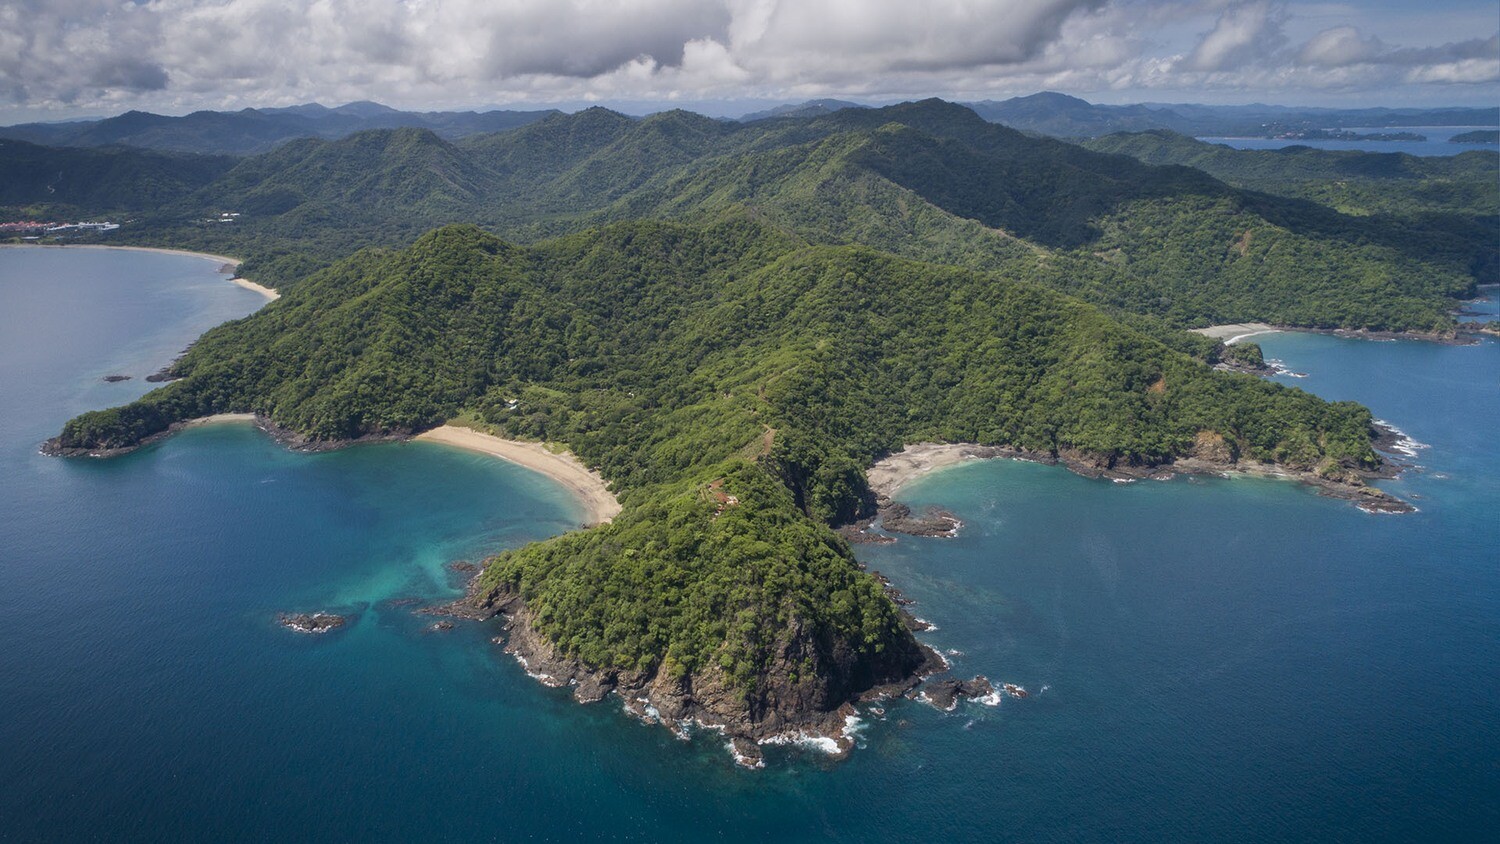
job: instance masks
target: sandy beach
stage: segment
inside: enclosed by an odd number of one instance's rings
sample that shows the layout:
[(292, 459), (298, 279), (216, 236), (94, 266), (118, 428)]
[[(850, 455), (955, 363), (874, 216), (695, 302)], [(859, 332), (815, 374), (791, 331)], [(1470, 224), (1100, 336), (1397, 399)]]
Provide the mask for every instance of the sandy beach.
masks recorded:
[(179, 424), (184, 428), (189, 428), (215, 424), (230, 423), (253, 423), (257, 420), (255, 414), (247, 413), (225, 413), (196, 418)]
[(1212, 338), (1221, 340), (1227, 345), (1231, 345), (1239, 341), (1261, 334), (1278, 332), (1284, 330), (1262, 322), (1218, 325), (1190, 330), (1195, 333)]
[(263, 295), (270, 301), (274, 301), (280, 298), (280, 294), (275, 290), (242, 278), (235, 277), (230, 279), (231, 283), (241, 287)]
[(936, 470), (955, 465), (966, 460), (993, 457), (993, 449), (967, 444), (919, 443), (906, 446), (902, 451), (888, 456), (872, 465), (866, 473), (870, 487), (877, 495), (893, 497), (895, 492), (907, 482)]
[(587, 526), (610, 522), (620, 511), (621, 507), (600, 476), (585, 466), (570, 452), (552, 452), (540, 443), (507, 440), (467, 428), (445, 425), (417, 436), (415, 440), (440, 443), (479, 452), (504, 459), (545, 475), (566, 487), (585, 506)]

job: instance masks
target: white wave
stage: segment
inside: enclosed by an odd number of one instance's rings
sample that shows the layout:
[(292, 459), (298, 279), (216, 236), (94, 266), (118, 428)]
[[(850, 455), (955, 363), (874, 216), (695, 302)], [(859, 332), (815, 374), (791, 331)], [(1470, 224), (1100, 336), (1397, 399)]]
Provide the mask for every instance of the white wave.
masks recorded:
[(1375, 423), (1391, 432), (1398, 439), (1391, 445), (1391, 450), (1412, 458), (1416, 458), (1420, 450), (1430, 448), (1428, 444), (1417, 441), (1404, 431), (1393, 424), (1384, 420), (1376, 419)]
[(941, 711), (948, 712), (954, 711), (957, 707), (959, 698), (955, 696), (952, 702), (947, 707), (939, 707), (933, 698), (924, 690), (917, 695), (917, 700)]
[(1307, 374), (1294, 371), (1287, 367), (1284, 362), (1278, 359), (1266, 359), (1265, 363), (1270, 369), (1273, 375), (1277, 375), (1295, 378), (1307, 378)]
[(752, 759), (740, 753), (732, 740), (726, 743), (726, 748), (738, 766), (754, 769), (760, 769), (766, 767), (762, 759)]
[(922, 625), (926, 625), (926, 629), (922, 632), (931, 632), (939, 629), (938, 626), (927, 620), (917, 616), (913, 616), (914, 621)]
[(832, 755), (839, 755), (841, 751), (836, 740), (828, 736), (811, 735), (801, 730), (769, 737), (758, 741), (760, 745), (795, 745)]
[[(1357, 508), (1366, 513), (1377, 515), (1401, 515), (1403, 511), (1394, 511), (1383, 509), (1370, 507), (1362, 503), (1358, 503)], [(1406, 514), (1420, 512), (1420, 508), (1413, 507), (1408, 511), (1404, 511)]]

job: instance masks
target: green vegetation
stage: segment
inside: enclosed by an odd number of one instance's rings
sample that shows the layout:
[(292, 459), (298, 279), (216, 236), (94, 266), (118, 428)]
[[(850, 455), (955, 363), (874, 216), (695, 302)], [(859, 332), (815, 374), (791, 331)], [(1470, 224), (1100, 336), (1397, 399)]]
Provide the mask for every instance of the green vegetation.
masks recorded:
[[(1369, 411), (1210, 367), (1221, 360), (1259, 364), (1254, 345), (1227, 348), (1181, 327), (1260, 320), (1305, 326), (1449, 330), (1453, 301), (1497, 274), (1494, 183), (1480, 184), (1496, 159), (1476, 152), (1439, 162), (1399, 156), (1244, 155), (1161, 134), (1117, 137), (1092, 150), (987, 124), (968, 109), (933, 101), (733, 125), (678, 111), (635, 120), (597, 108), (455, 143), (419, 128), (364, 132), (336, 141), (306, 139), (233, 164), (209, 158), (119, 236), (244, 256), (243, 274), (280, 287), (285, 295), (253, 316), (209, 331), (175, 367), (178, 380), (127, 406), (81, 415), (63, 428), (62, 449), (124, 449), (193, 416), (251, 411), (320, 441), (418, 431), (458, 417), (513, 437), (563, 443), (610, 481), (625, 508), (614, 523), (507, 552), (485, 570), (483, 585), (523, 596), (537, 630), (564, 653), (598, 669), (716, 674), (762, 705), (791, 635), (808, 661), (789, 670), (825, 691), (795, 697), (823, 701), (911, 670), (916, 650), (894, 607), (830, 527), (871, 513), (865, 466), (906, 443), (925, 440), (1005, 445), (1112, 466), (1153, 466), (1193, 453), (1267, 461), (1341, 480), (1376, 466)], [(1312, 192), (1354, 185), (1338, 211)], [(203, 224), (206, 213), (240, 212), (236, 224)]]
[(1094, 457), (1106, 464), (1156, 464), (1190, 452), (1203, 431), (1222, 435), (1237, 454), (1331, 474), (1374, 465), (1368, 411), (1350, 403), (1332, 403), (1252, 377), (1218, 372), (1070, 297), (998, 274), (913, 262), (859, 247), (815, 245), (745, 215), (706, 228), (637, 221), (519, 248), (467, 225), (441, 228), (402, 251), (369, 250), (310, 277), (254, 316), (213, 329), (176, 365), (177, 381), (126, 407), (82, 415), (63, 429), (62, 447), (128, 446), (176, 421), (213, 412), (255, 411), (308, 436), (329, 439), (425, 428), (464, 413), (514, 437), (561, 441), (610, 480), (626, 508), (614, 524), (511, 551), (485, 571), (486, 585), (505, 585), (525, 596), (543, 635), (589, 665), (626, 669), (721, 670), (747, 693), (763, 682), (778, 632), (796, 626), (867, 667), (910, 640), (876, 583), (856, 570), (846, 544), (827, 527), (870, 512), (863, 466), (912, 440), (967, 441)]
[(1453, 156), (1418, 157), (1407, 154), (1320, 150), (1299, 145), (1275, 150), (1244, 150), (1203, 142), (1167, 131), (1114, 134), (1083, 143), (1089, 149), (1128, 156), (1149, 164), (1189, 166), (1204, 171), (1229, 184), (1258, 191), (1311, 200), (1354, 216), (1382, 215), (1419, 220), (1424, 214), (1488, 218), (1492, 228), (1500, 211), (1500, 158), (1493, 152), (1476, 150)]
[[(466, 221), (523, 244), (634, 218), (707, 222), (750, 214), (818, 244), (867, 246), (914, 259), (1000, 272), (1068, 292), (1121, 316), (1148, 315), (1172, 327), (1255, 320), (1321, 327), (1448, 330), (1454, 298), (1470, 295), (1475, 283), (1500, 278), (1496, 255), (1494, 157), (1477, 151), (1449, 161), (1357, 153), (1334, 159), (1266, 153), (1252, 165), (1215, 147), (1159, 135), (1129, 136), (1137, 146), (1185, 146), (1213, 154), (1192, 161), (1235, 184), (1180, 166), (1154, 166), (989, 124), (959, 105), (929, 101), (879, 109), (849, 109), (821, 117), (731, 124), (680, 111), (635, 120), (601, 109), (550, 117), (512, 131), (447, 141), (423, 129), (373, 130), (336, 141), (305, 139), (243, 162), (187, 197), (110, 236), (122, 242), (163, 243), (244, 257), (246, 276), (282, 289), (364, 246), (401, 247), (435, 226)], [(1181, 163), (1182, 152), (1112, 149), (1166, 163)], [(243, 214), (233, 226), (198, 222), (223, 209)]]
[(83, 149), (45, 147), (16, 140), (0, 140), (0, 219), (23, 217), (46, 220), (76, 219), (97, 214), (126, 213), (153, 210), (176, 204), (231, 169), (235, 161), (229, 157), (149, 152), (119, 148)]

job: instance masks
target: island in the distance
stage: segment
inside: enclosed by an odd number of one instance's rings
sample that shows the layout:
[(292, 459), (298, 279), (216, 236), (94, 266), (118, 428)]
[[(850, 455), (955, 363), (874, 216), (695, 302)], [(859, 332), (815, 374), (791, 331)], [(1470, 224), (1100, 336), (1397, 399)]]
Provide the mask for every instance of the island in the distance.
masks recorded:
[(1466, 144), (1495, 145), (1500, 143), (1500, 129), (1480, 129), (1456, 134), (1449, 138), (1449, 143)]

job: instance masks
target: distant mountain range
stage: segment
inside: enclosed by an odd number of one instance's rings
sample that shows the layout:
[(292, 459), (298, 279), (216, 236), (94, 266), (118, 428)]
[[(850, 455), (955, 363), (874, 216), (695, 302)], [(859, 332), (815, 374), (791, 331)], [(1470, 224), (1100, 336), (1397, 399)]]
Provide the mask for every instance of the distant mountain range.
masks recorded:
[[(161, 151), (244, 156), (266, 152), (292, 140), (303, 138), (339, 139), (370, 129), (425, 128), (448, 140), (517, 128), (560, 113), (557, 109), (438, 112), (405, 112), (375, 102), (356, 102), (333, 108), (314, 103), (280, 108), (245, 109), (233, 112), (201, 111), (178, 117), (132, 111), (111, 118), (63, 123), (32, 123), (0, 128), (0, 138), (53, 146), (82, 147), (128, 146)], [(1191, 136), (1273, 136), (1315, 129), (1411, 126), (1500, 126), (1500, 108), (1382, 109), (1317, 109), (1265, 105), (1225, 106), (1174, 104), (1099, 105), (1059, 93), (1045, 92), (1001, 101), (964, 103), (984, 119), (1028, 132), (1064, 138), (1092, 138), (1114, 133), (1165, 130)], [(745, 114), (737, 122), (820, 118), (844, 109), (867, 109), (871, 106), (838, 99), (816, 99)]]
[(373, 102), (354, 102), (333, 109), (316, 103), (282, 108), (248, 109), (232, 112), (198, 111), (178, 118), (133, 110), (108, 119), (62, 123), (33, 123), (0, 128), (0, 137), (52, 146), (93, 147), (121, 145), (162, 151), (244, 155), (266, 152), (290, 140), (302, 138), (339, 139), (368, 129), (424, 128), (449, 139), (516, 128), (559, 112), (552, 110), (524, 111), (404, 112)]
[(1303, 108), (1257, 104), (1238, 106), (1216, 106), (1185, 104), (1100, 105), (1059, 93), (1045, 92), (1007, 100), (966, 103), (969, 107), (988, 120), (1023, 130), (1064, 138), (1088, 138), (1119, 132), (1135, 132), (1165, 129), (1191, 136), (1239, 136), (1266, 137), (1308, 129), (1334, 129), (1367, 127), (1440, 126), (1500, 126), (1500, 108), (1366, 109)]

